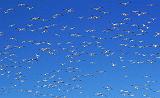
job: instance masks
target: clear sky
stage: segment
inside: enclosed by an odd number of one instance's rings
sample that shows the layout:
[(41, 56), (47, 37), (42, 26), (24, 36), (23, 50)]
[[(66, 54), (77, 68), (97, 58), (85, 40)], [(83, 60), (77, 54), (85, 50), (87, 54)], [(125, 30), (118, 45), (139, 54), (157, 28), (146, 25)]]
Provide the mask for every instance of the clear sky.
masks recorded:
[(0, 98), (158, 98), (160, 95), (160, 70), (160, 58), (160, 10), (160, 0), (0, 0)]

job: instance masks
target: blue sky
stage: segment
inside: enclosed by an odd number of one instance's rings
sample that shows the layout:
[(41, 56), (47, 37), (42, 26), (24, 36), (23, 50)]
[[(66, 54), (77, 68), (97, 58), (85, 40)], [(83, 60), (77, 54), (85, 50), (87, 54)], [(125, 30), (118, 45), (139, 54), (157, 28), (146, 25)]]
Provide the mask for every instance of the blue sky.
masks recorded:
[[(159, 68), (160, 48), (160, 39), (159, 28), (160, 24), (159, 13), (159, 6), (160, 1), (156, 0), (78, 0), (5, 0), (1, 0), (0, 3), (0, 77), (0, 98), (57, 98), (55, 96), (63, 96), (62, 98), (82, 98), (158, 98), (160, 95), (159, 90), (160, 76)], [(56, 87), (54, 88), (49, 88), (49, 85), (54, 84), (55, 81)], [(39, 96), (35, 96), (35, 91), (40, 92)], [(72, 79), (77, 76), (79, 80), (73, 81)], [(64, 80), (64, 83), (60, 84), (57, 81)], [(56, 95), (53, 97), (48, 94)], [(17, 6), (20, 4), (25, 4), (21, 6)], [(42, 82), (43, 80), (47, 80), (47, 82)], [(38, 18), (37, 21), (33, 19)], [(104, 88), (106, 86), (109, 88)]]

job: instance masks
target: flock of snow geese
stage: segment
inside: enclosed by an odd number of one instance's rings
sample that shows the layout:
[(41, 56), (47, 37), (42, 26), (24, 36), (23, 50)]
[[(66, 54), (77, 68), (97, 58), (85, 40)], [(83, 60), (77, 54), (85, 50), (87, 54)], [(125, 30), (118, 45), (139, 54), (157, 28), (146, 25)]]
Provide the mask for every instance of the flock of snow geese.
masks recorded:
[[(15, 93), (25, 94), (29, 96), (34, 96), (34, 98), (44, 97), (49, 98), (158, 98), (160, 95), (160, 80), (159, 76), (160, 74), (159, 70), (160, 58), (160, 18), (158, 13), (160, 5), (154, 0), (132, 0), (128, 1), (124, 0), (99, 0), (99, 2), (104, 2), (98, 4), (96, 0), (91, 2), (83, 1), (83, 6), (72, 6), (63, 8), (63, 4), (55, 7), (51, 5), (56, 1), (48, 0), (49, 3), (43, 6), (45, 7), (40, 6), (40, 2), (45, 2), (42, 0), (35, 4), (25, 2), (17, 3), (13, 6), (9, 7), (0, 7), (0, 21), (4, 20), (0, 24), (0, 96), (9, 94), (14, 92)], [(68, 1), (68, 3), (72, 3), (77, 1)], [(10, 20), (11, 23), (8, 22), (4, 23), (4, 22)], [(14, 15), (15, 20), (11, 19)], [(3, 27), (6, 25), (7, 23), (7, 27)]]

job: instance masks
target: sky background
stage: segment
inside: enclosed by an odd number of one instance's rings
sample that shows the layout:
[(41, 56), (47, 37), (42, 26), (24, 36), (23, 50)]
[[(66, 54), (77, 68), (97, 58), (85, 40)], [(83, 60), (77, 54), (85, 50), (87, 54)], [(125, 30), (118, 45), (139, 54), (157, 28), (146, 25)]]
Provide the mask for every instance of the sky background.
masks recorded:
[[(22, 89), (27, 90), (39, 91), (43, 94), (50, 93), (57, 95), (66, 95), (66, 98), (158, 98), (160, 96), (160, 92), (154, 92), (160, 90), (160, 77), (159, 54), (160, 48), (154, 47), (152, 46), (155, 44), (159, 45), (160, 41), (160, 36), (155, 37), (155, 33), (160, 32), (159, 28), (160, 24), (159, 12), (160, 2), (159, 0), (85, 0), (0, 0), (0, 30), (3, 34), (0, 38), (0, 65), (7, 65), (10, 67), (0, 67), (6, 69), (0, 71), (0, 98), (45, 98), (42, 96), (34, 96), (34, 94), (26, 92), (18, 92)], [(73, 73), (67, 73), (64, 71), (59, 72), (56, 79), (61, 78), (69, 83), (82, 86), (81, 90), (76, 89), (68, 93), (64, 92), (58, 92), (54, 89), (48, 88), (37, 88), (37, 81), (42, 80), (45, 76), (42, 74), (49, 73), (54, 74), (54, 71), (67, 68), (70, 67), (78, 67), (80, 71)], [(92, 73), (96, 76), (81, 77), (81, 81), (72, 82), (71, 77), (74, 76), (87, 74)], [(17, 72), (22, 72), (24, 83), (22, 83), (14, 79)], [(132, 97), (127, 95), (125, 96), (121, 95), (120, 90), (127, 90), (136, 95)], [(37, 42), (43, 42), (43, 41), (52, 43), (52, 45), (43, 44), (39, 45), (32, 44), (32, 42), (24, 42), (29, 40)], [(40, 55), (38, 61), (24, 62), (20, 63), (24, 59), (35, 58), (36, 55)], [(52, 48), (52, 52), (56, 55), (50, 55), (49, 53), (40, 51), (41, 48), (48, 48)], [(101, 6), (103, 11), (110, 12), (106, 14), (93, 10), (93, 8)], [(145, 48), (135, 48), (120, 46), (120, 44), (126, 44), (129, 46), (135, 45), (136, 46), (144, 46)], [(24, 48), (5, 49), (6, 45), (17, 46), (24, 46)], [(76, 52), (83, 54), (80, 56), (73, 56), (73, 58), (67, 57), (66, 56)], [(102, 87), (109, 84), (113, 89), (109, 92)], [(137, 13), (146, 12), (148, 13), (144, 15), (138, 16), (131, 11), (140, 11)], [(106, 57), (103, 50), (109, 50), (113, 53)], [(45, 26), (51, 25), (55, 24), (55, 26), (48, 28), (47, 32), (43, 33)], [(107, 96), (96, 96), (96, 92), (103, 92)], [(53, 20), (51, 17), (58, 13), (62, 14)], [(28, 6), (20, 7), (16, 6), (21, 3), (25, 3)], [(71, 37), (71, 35), (76, 33), (81, 35), (81, 37)], [(7, 9), (14, 8), (14, 10), (8, 13), (4, 13)], [(134, 89), (131, 85), (139, 85), (139, 90)], [(34, 17), (39, 17), (42, 19), (35, 21), (31, 20)], [(101, 17), (98, 19), (88, 19), (93, 16)], [(130, 42), (124, 40), (125, 38), (135, 40)], [(125, 2), (130, 2), (127, 6), (121, 5)], [(71, 13), (67, 12), (66, 9), (73, 9)], [(108, 32), (103, 32), (104, 29), (112, 29)], [(96, 53), (96, 56), (90, 56), (89, 53)], [(98, 70), (104, 70), (104, 73), (97, 73)], [(131, 20), (125, 22), (124, 18), (130, 18)], [(21, 28), (26, 28), (22, 32), (17, 30)], [(128, 13), (128, 16), (123, 16), (122, 13)], [(151, 60), (156, 61), (153, 63), (149, 62), (146, 60)], [(143, 63), (139, 64), (134, 62), (142, 61)], [(25, 26), (28, 24), (34, 25), (30, 27)], [(136, 27), (130, 26), (134, 24), (139, 25)], [(96, 30), (92, 32), (87, 32), (87, 30), (92, 30)], [(14, 56), (8, 56), (13, 53), (17, 55)], [(35, 7), (30, 10), (26, 7)], [(118, 26), (113, 26), (114, 23), (118, 23)], [(146, 6), (149, 4), (154, 4), (154, 6)], [(135, 32), (129, 34), (125, 31)], [(124, 61), (119, 61), (122, 56)], [(7, 71), (11, 71), (11, 73), (7, 75)], [(145, 79), (145, 75), (151, 76)], [(125, 35), (120, 38), (119, 34)], [(150, 29), (145, 29), (147, 25)], [(17, 40), (11, 40), (11, 38), (15, 38)], [(141, 55), (136, 55), (137, 51)], [(138, 34), (143, 34), (145, 35), (138, 36)], [(15, 66), (20, 66), (22, 67), (15, 68)], [(83, 47), (83, 44), (89, 46)], [(151, 45), (151, 47), (145, 47), (145, 46)], [(49, 83), (54, 82), (51, 79)], [(147, 91), (146, 88), (152, 88)], [(146, 97), (142, 95), (147, 93)], [(79, 17), (83, 17), (83, 19), (79, 19)], [(88, 45), (90, 41), (92, 45)], [(62, 48), (66, 48), (63, 52)], [(77, 61), (81, 59), (81, 63)], [(16, 84), (16, 88), (12, 86)], [(3, 92), (2, 88), (6, 88)], [(143, 53), (147, 56), (142, 56)], [(148, 84), (145, 89), (145, 84)], [(85, 92), (81, 94), (78, 92)], [(122, 25), (119, 23), (125, 23)], [(33, 32), (30, 30), (36, 30)], [(142, 32), (143, 29), (146, 32)], [(93, 38), (94, 35), (97, 38)], [(138, 41), (144, 41), (141, 43)], [(8, 52), (3, 55), (4, 52)], [(14, 61), (18, 61), (15, 64)], [(47, 21), (42, 21), (43, 19)], [(52, 97), (46, 96), (48, 98)], [(4, 59), (5, 57), (9, 58)]]

